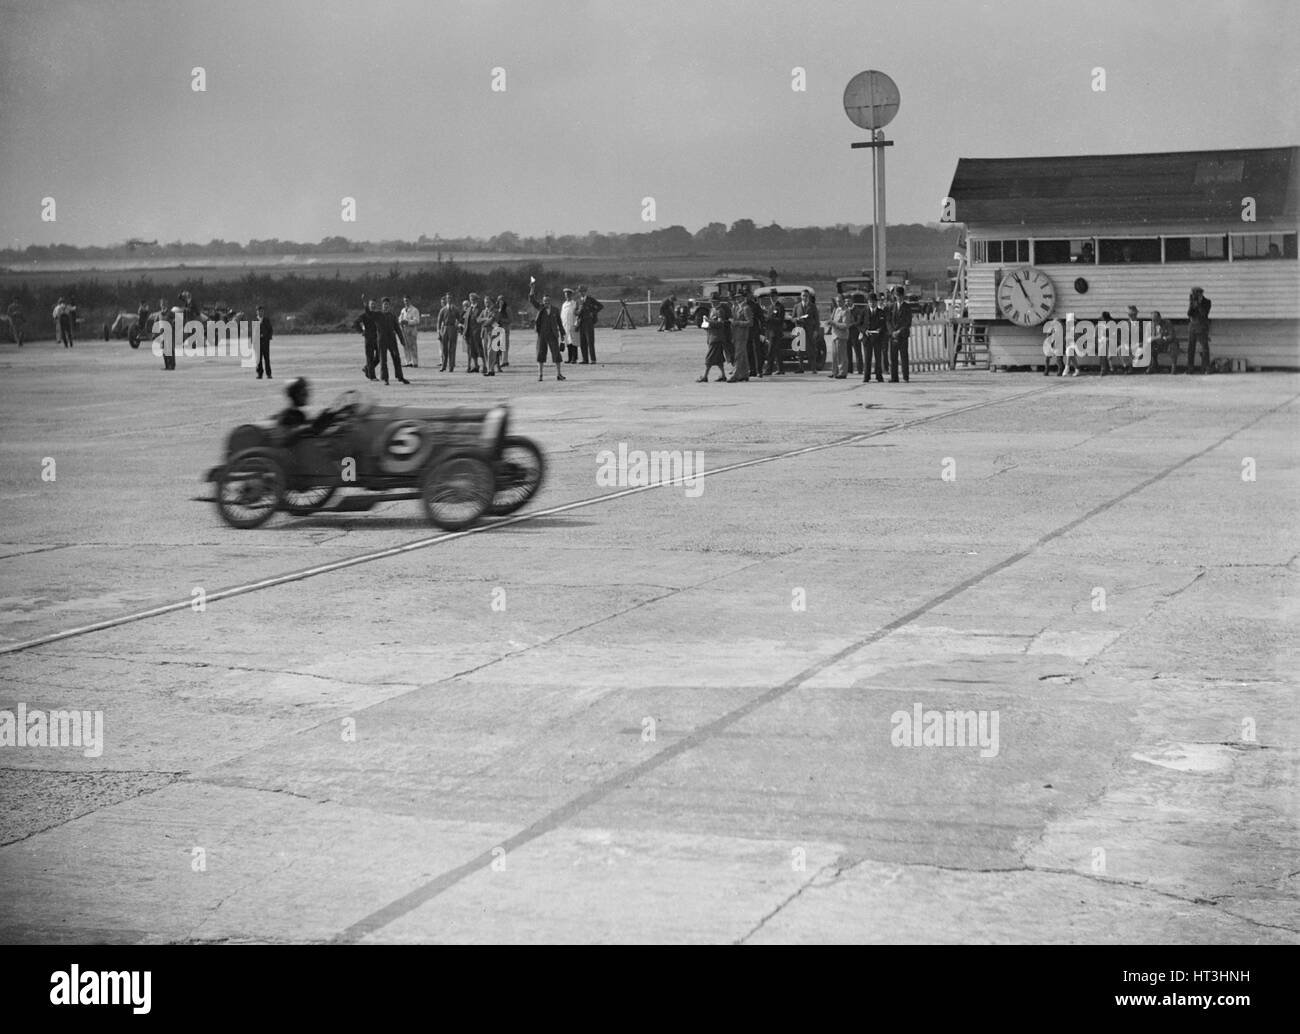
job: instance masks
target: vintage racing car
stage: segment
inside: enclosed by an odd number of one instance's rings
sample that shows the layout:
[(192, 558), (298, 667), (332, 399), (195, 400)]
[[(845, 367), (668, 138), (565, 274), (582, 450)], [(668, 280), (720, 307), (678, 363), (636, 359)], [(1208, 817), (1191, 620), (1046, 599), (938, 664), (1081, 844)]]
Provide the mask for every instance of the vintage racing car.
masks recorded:
[(359, 490), (341, 497), (335, 511), (368, 510), (380, 502), (421, 499), (428, 519), (439, 528), (459, 531), (485, 514), (506, 515), (519, 509), (539, 490), (545, 473), (541, 449), (529, 438), (508, 434), (509, 412), (506, 406), (483, 409), (373, 405), (356, 391), (346, 391), (328, 408), (329, 424), (317, 434), (306, 428), (285, 429), (274, 420), (238, 426), (228, 437), (225, 462), (207, 472), (206, 480), (215, 483), (214, 501), (223, 520), (237, 528), (255, 528), (265, 523), (279, 509), (299, 517), (321, 510), (343, 489)]

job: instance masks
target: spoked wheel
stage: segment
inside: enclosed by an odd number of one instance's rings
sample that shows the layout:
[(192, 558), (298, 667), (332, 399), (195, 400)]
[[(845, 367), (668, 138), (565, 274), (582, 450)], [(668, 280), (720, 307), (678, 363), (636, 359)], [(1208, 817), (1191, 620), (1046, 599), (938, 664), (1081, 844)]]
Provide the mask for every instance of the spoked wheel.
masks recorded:
[(226, 465), (218, 479), (216, 491), (216, 504), (222, 519), (232, 526), (241, 529), (251, 529), (264, 524), (282, 503), (285, 495), (286, 478), (280, 460), (268, 450), (249, 450), (238, 454)]
[(495, 516), (507, 515), (519, 509), (535, 495), (544, 480), (544, 461), (540, 449), (532, 440), (522, 436), (507, 436), (503, 441), (499, 457), (495, 465), (495, 491), (488, 513)]
[(494, 476), (492, 466), (478, 455), (467, 453), (455, 453), (426, 469), (421, 479), (421, 495), (426, 515), (435, 526), (450, 531), (459, 530), (471, 524), (488, 510), (492, 503), (494, 491)]
[(307, 516), (319, 510), (328, 504), (338, 490), (338, 483), (316, 485), (303, 489), (287, 488), (284, 494), (283, 506), (293, 516)]
[(290, 448), (291, 460), (283, 501), (284, 508), (293, 516), (306, 516), (324, 507), (340, 488), (339, 465), (326, 438), (306, 438), (295, 443)]

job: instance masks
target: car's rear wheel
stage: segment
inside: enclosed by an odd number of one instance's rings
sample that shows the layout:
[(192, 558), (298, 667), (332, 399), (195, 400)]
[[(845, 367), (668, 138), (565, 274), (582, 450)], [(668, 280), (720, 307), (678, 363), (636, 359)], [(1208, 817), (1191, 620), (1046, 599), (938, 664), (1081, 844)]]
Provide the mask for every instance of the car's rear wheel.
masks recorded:
[(485, 513), (492, 504), (495, 485), (495, 479), (492, 466), (479, 455), (462, 452), (451, 454), (426, 469), (421, 478), (420, 488), (423, 505), (428, 519), (436, 526), (448, 531), (456, 531), (468, 526)]
[(541, 450), (532, 440), (522, 436), (507, 436), (503, 441), (499, 456), (495, 465), (495, 487), (492, 502), (488, 512), (495, 516), (503, 516), (517, 511), (535, 495), (543, 482), (545, 467)]
[(303, 489), (285, 489), (283, 504), (287, 512), (294, 516), (307, 516), (321, 509), (329, 503), (340, 487), (336, 484), (322, 484)]
[(285, 495), (286, 481), (284, 469), (278, 457), (268, 450), (254, 449), (239, 453), (228, 462), (218, 476), (215, 497), (216, 505), (223, 520), (233, 527), (243, 529), (256, 528), (269, 520), (281, 505)]

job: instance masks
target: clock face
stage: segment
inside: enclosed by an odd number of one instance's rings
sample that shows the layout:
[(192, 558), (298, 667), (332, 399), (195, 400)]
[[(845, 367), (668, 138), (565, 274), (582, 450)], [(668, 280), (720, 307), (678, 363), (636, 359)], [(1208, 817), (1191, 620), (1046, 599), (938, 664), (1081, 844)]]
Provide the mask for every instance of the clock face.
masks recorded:
[(1056, 304), (1056, 293), (1054, 284), (1048, 275), (1039, 269), (1028, 266), (1005, 271), (998, 288), (997, 297), (1000, 311), (1005, 318), (1014, 323), (1024, 326), (1033, 326), (1043, 323), (1052, 313)]

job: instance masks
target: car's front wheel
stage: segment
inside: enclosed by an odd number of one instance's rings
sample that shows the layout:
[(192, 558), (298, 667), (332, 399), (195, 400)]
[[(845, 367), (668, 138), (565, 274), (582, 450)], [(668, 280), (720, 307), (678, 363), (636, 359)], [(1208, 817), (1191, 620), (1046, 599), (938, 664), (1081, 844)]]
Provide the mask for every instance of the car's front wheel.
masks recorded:
[(286, 486), (286, 478), (283, 465), (274, 453), (265, 449), (250, 449), (235, 455), (224, 467), (218, 477), (215, 498), (220, 515), (225, 522), (235, 528), (246, 529), (256, 528), (268, 521), (283, 502)]
[(489, 513), (495, 516), (503, 516), (517, 511), (535, 495), (543, 482), (545, 466), (540, 448), (531, 439), (521, 436), (508, 436), (504, 439), (495, 467), (495, 490)]
[(485, 513), (492, 504), (495, 486), (495, 478), (491, 464), (477, 454), (461, 452), (452, 454), (429, 466), (422, 475), (420, 485), (421, 497), (427, 518), (436, 526), (446, 531), (456, 531), (468, 526)]

